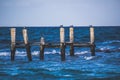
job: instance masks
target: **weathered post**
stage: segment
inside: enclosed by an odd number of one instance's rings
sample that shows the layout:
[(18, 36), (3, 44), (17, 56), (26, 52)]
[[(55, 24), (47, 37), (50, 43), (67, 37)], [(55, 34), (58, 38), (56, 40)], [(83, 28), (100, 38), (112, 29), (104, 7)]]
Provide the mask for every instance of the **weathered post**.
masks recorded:
[(94, 42), (94, 28), (91, 24), (90, 29), (90, 43), (93, 44)]
[(60, 42), (61, 54), (61, 61), (65, 61), (65, 46), (64, 33), (64, 29), (62, 24), (60, 27)]
[(90, 41), (91, 47), (90, 45), (91, 51), (91, 56), (95, 56), (95, 48), (94, 39), (95, 41), (94, 34), (94, 28), (91, 24), (90, 27)]
[(44, 60), (44, 48), (45, 42), (43, 37), (41, 37), (40, 44), (40, 60)]
[(29, 61), (32, 61), (31, 50), (30, 49), (30, 45), (28, 41), (27, 29), (24, 28), (22, 32), (23, 32), (23, 36), (26, 49), (27, 53), (27, 58), (28, 56)]
[(14, 61), (15, 53), (16, 49), (15, 44), (16, 46), (16, 41), (15, 43), (16, 39), (16, 29), (15, 28), (11, 28), (11, 61)]
[(74, 29), (72, 24), (69, 29), (69, 33), (70, 41), (70, 56), (74, 56), (74, 48), (73, 44), (74, 40)]

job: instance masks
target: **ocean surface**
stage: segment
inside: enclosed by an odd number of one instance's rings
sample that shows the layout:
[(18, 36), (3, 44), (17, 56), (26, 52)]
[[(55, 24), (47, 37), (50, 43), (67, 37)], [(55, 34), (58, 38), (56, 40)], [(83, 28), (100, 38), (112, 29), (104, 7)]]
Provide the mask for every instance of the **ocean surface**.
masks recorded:
[[(40, 61), (39, 58), (39, 52), (40, 47), (38, 46), (31, 46), (31, 52), (33, 61), (29, 62), (26, 55), (26, 51), (23, 47), (23, 49), (16, 49), (16, 52), (15, 61), (13, 62), (10, 61), (10, 39), (11, 41), (10, 34), (10, 27), (0, 27), (0, 80), (120, 80), (120, 27), (104, 27), (100, 26), (102, 27), (95, 27), (95, 37), (96, 51), (96, 55), (95, 57), (91, 57), (90, 49), (88, 48), (79, 47), (75, 48), (75, 56), (70, 58), (69, 53), (69, 47), (70, 46), (66, 47), (66, 61), (61, 61), (60, 54), (60, 49), (58, 48), (49, 48), (45, 49), (45, 54), (44, 61)], [(42, 35), (45, 39), (45, 42), (59, 42), (60, 40), (59, 27), (26, 27), (28, 31), (28, 37), (30, 42), (34, 42), (35, 41), (39, 42)], [(90, 41), (89, 36), (89, 27), (75, 27), (74, 30), (74, 42), (88, 42)], [(16, 27), (16, 32), (17, 30), (16, 37), (16, 41), (23, 41), (22, 31), (23, 27)], [(67, 26), (65, 29), (65, 41), (68, 42), (69, 40), (69, 29)]]

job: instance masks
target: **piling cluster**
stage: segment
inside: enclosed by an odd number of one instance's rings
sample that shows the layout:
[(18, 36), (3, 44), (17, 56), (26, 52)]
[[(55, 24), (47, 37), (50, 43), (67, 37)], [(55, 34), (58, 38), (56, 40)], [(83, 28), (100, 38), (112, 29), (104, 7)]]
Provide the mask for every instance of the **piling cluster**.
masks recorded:
[[(16, 28), (12, 28), (10, 29), (11, 31), (11, 61), (14, 61), (15, 57), (15, 54), (16, 48), (26, 48), (26, 50), (27, 56), (29, 61), (32, 61), (32, 57), (30, 47), (31, 49), (31, 45), (41, 46), (40, 47), (40, 57), (39, 55), (40, 60), (44, 60), (44, 52), (45, 48), (60, 48), (61, 56), (61, 61), (65, 61), (65, 50), (66, 46), (70, 46), (70, 56), (74, 56), (75, 55), (74, 52), (74, 47), (89, 47), (91, 51), (91, 56), (95, 56), (95, 46), (94, 39), (95, 41), (94, 36), (94, 29), (91, 25), (90, 28), (90, 42), (82, 43), (75, 43), (74, 40), (74, 29), (72, 25), (70, 26), (69, 31), (69, 42), (65, 42), (65, 30), (62, 24), (60, 27), (60, 43), (49, 43), (45, 42), (44, 37), (41, 37), (40, 42), (29, 43), (27, 32), (27, 30), (25, 27), (22, 31), (23, 35), (24, 43), (20, 42), (22, 43), (16, 41)], [(34, 44), (37, 43), (39, 44)]]

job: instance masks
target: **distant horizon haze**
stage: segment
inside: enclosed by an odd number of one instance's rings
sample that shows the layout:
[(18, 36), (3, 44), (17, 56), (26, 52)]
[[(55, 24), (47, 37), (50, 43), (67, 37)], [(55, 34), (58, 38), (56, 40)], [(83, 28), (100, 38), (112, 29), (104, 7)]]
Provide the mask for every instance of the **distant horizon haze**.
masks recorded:
[[(62, 25), (19, 25), (7, 26), (1, 26), (0, 24), (0, 27), (60, 27)], [(117, 26), (111, 25), (91, 25), (94, 27), (120, 27), (118, 24)], [(90, 27), (90, 25), (73, 25), (73, 27)], [(63, 25), (63, 27), (70, 27), (72, 25)]]

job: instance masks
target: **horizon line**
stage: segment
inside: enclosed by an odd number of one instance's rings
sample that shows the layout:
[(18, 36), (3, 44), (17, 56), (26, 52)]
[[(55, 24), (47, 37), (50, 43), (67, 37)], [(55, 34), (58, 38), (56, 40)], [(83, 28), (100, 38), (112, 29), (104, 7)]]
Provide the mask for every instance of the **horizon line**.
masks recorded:
[[(45, 26), (37, 26), (39, 25), (35, 26), (31, 25), (33, 26), (25, 26), (21, 25), (23, 26), (0, 26), (1, 27), (60, 27), (60, 24), (59, 26), (55, 26), (49, 25), (51, 26), (45, 25), (47, 26), (43, 25)], [(110, 26), (106, 25), (108, 26), (104, 25), (106, 26), (101, 25), (101, 26), (92, 25), (93, 27), (120, 27), (120, 26), (115, 26), (111, 25), (113, 26), (109, 25)], [(79, 26), (77, 25), (72, 25), (73, 27), (90, 27), (91, 25), (87, 25), (89, 26), (85, 25), (87, 26), (83, 25), (85, 26), (81, 25)], [(63, 27), (70, 27), (71, 25), (67, 26), (66, 25), (64, 26), (63, 24)]]

